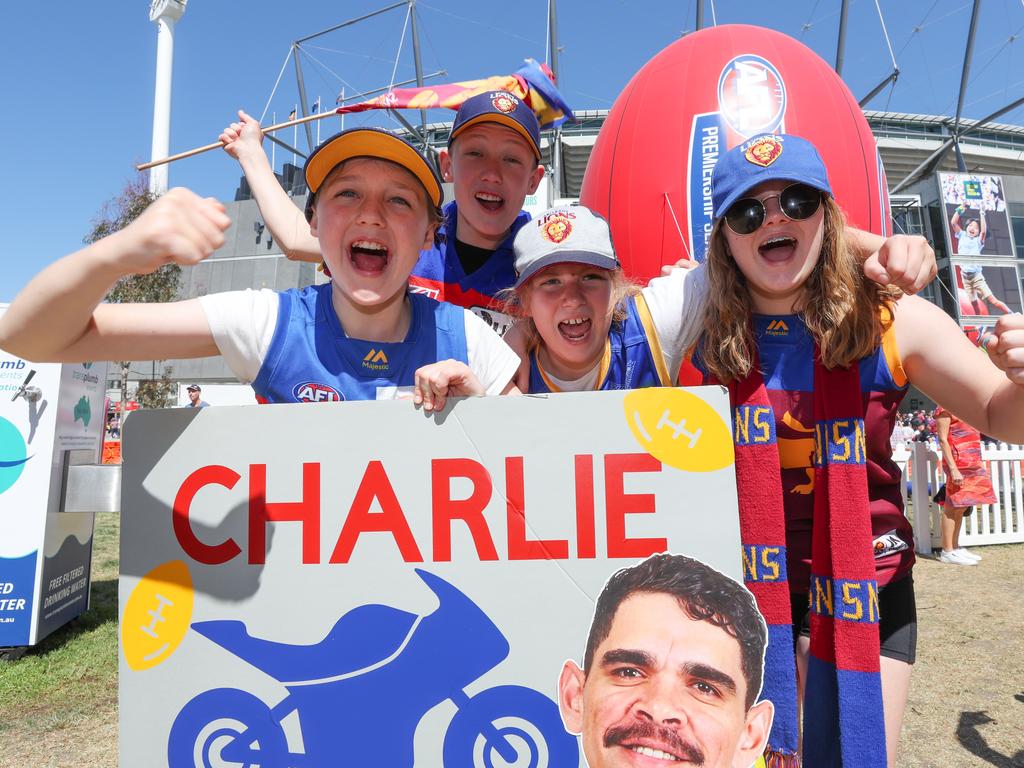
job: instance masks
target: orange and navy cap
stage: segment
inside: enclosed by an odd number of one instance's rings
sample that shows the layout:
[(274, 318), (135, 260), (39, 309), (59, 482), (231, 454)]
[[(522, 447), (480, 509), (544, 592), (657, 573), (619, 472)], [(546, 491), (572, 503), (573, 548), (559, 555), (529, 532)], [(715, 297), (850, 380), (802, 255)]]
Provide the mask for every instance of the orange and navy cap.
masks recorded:
[(424, 156), (410, 143), (387, 130), (371, 127), (361, 127), (346, 130), (332, 136), (319, 145), (308, 158), (304, 167), (304, 176), (310, 193), (307, 200), (305, 214), (307, 220), (311, 219), (316, 193), (331, 171), (339, 164), (353, 158), (364, 157), (390, 161), (408, 170), (420, 181), (433, 205), (439, 208), (444, 200), (442, 184), (438, 174)]
[(536, 158), (540, 161), (540, 130), (537, 118), (533, 111), (522, 99), (507, 91), (488, 91), (466, 99), (461, 105), (456, 115), (448, 142), (449, 148), (458, 135), (472, 126), (482, 123), (495, 123), (509, 128), (520, 134), (527, 142)]

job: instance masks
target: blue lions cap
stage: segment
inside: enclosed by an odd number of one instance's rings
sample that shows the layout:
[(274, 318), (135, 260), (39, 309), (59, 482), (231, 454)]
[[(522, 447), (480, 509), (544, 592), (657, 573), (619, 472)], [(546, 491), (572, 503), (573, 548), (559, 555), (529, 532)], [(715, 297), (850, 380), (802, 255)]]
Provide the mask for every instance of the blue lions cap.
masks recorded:
[(526, 140), (537, 159), (541, 158), (538, 120), (532, 109), (521, 99), (515, 95), (506, 91), (487, 91), (465, 100), (460, 107), (455, 118), (448, 142), (449, 147), (459, 134), (474, 125), (487, 122), (503, 125), (517, 132)]
[(780, 180), (804, 183), (833, 196), (824, 163), (815, 147), (809, 141), (794, 135), (767, 134), (754, 137), (730, 150), (720, 158), (713, 171), (712, 184), (713, 213), (716, 219), (722, 217), (730, 206), (756, 186), (768, 181)]

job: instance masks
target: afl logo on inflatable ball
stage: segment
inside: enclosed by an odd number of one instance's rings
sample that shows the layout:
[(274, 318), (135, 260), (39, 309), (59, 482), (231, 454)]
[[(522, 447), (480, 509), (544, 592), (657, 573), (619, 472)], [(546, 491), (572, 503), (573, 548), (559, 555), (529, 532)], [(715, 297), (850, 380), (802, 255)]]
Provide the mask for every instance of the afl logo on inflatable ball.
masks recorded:
[(786, 91), (784, 82), (778, 70), (767, 59), (751, 54), (746, 54), (735, 57), (726, 64), (721, 73), (718, 86), (718, 101), (721, 115), (734, 131), (744, 137), (750, 137), (762, 133), (774, 133), (782, 124), (786, 109)]

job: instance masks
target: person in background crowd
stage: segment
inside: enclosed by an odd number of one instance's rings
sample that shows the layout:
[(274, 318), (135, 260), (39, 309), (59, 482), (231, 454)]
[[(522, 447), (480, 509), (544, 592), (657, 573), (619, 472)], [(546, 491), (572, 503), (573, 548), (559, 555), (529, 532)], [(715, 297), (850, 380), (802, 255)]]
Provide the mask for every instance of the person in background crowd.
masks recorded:
[(964, 514), (976, 505), (994, 503), (996, 498), (988, 471), (981, 457), (981, 436), (979, 431), (942, 407), (936, 409), (937, 430), (946, 482), (944, 487), (943, 514), (941, 521), (941, 551), (939, 557), (940, 562), (957, 565), (976, 565), (981, 560), (980, 556), (958, 545)]
[(197, 384), (190, 384), (187, 388), (187, 392), (189, 400), (189, 404), (184, 407), (192, 408), (204, 408), (209, 406), (209, 403), (201, 399), (201, 387)]

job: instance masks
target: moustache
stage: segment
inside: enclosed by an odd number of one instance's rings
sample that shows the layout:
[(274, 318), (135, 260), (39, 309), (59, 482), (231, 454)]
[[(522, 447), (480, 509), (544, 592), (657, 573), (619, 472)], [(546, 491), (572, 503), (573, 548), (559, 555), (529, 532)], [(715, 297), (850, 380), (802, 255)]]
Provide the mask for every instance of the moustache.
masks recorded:
[(701, 749), (695, 745), (682, 739), (675, 730), (657, 725), (647, 721), (635, 721), (627, 725), (610, 727), (604, 734), (604, 746), (609, 747), (644, 740), (656, 741), (664, 746), (663, 750), (688, 761), (698, 766), (704, 765), (705, 757)]

